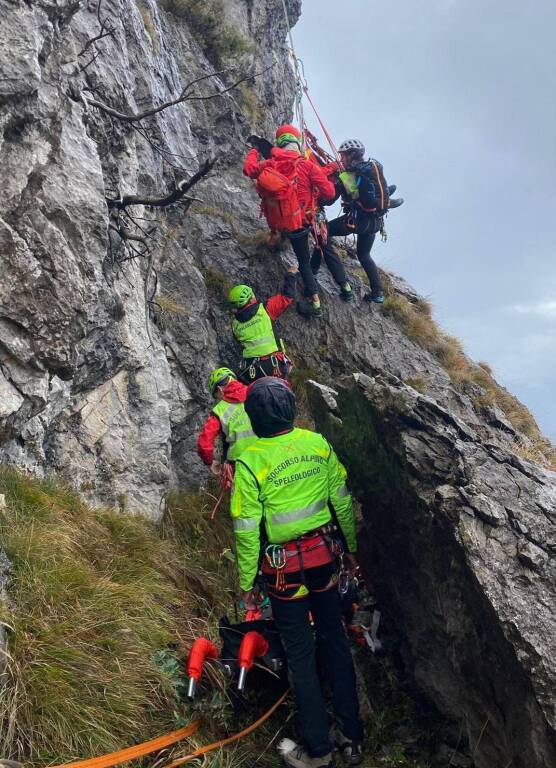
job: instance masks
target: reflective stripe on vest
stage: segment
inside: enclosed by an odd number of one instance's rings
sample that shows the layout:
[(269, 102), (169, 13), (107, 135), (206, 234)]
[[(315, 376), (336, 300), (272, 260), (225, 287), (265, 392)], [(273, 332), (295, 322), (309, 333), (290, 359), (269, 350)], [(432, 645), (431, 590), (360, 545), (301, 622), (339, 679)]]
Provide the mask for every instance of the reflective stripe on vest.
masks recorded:
[(233, 520), (233, 529), (236, 531), (252, 531), (258, 529), (258, 524), (255, 519), (245, 518), (237, 518)]
[(327, 500), (323, 499), (316, 502), (303, 508), (284, 513), (272, 514), (272, 522), (280, 525), (298, 521), (311, 517), (316, 513), (319, 512), (327, 507)]
[(243, 403), (229, 403), (222, 400), (214, 406), (213, 413), (219, 418), (223, 434), (228, 447), (227, 459), (231, 461), (235, 461), (244, 449), (258, 438), (252, 430), (249, 418), (245, 410)]
[[(328, 505), (329, 491), (329, 466), (330, 446), (320, 434), (296, 428), (290, 433), (272, 438), (261, 438), (241, 455), (240, 461), (248, 467), (259, 488), (258, 499), (263, 509), (263, 517), (269, 543), (283, 543), (294, 539), (329, 522), (332, 516)], [(236, 513), (240, 519), (241, 510), (237, 508)]]
[(350, 492), (346, 484), (345, 484), (338, 488), (337, 493), (338, 498), (342, 498), (348, 495)]
[(245, 322), (241, 322), (235, 318), (232, 321), (232, 331), (234, 336), (242, 346), (242, 356), (245, 358), (259, 357), (271, 354), (278, 351), (278, 347), (272, 325), (272, 321), (263, 304), (261, 302), (254, 316), (249, 320)]

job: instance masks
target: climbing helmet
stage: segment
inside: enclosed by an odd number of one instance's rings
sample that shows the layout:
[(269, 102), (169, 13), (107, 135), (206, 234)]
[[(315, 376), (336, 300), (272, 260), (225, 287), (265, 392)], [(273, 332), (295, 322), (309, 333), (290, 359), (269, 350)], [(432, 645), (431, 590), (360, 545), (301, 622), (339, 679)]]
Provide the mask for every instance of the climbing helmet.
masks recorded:
[(214, 370), (211, 373), (208, 380), (208, 388), (212, 396), (214, 396), (217, 387), (225, 382), (226, 384), (230, 378), (235, 379), (236, 377), (235, 373), (230, 369), (226, 367), (222, 367)]
[(243, 307), (253, 298), (254, 294), (253, 290), (249, 285), (240, 284), (233, 287), (229, 292), (228, 299), (231, 304), (235, 309), (239, 309)]
[(277, 127), (275, 137), (277, 146), (281, 147), (291, 142), (294, 142), (301, 146), (302, 135), (300, 131), (294, 126), (290, 124), (285, 124)]
[(342, 142), (338, 148), (338, 152), (351, 152), (356, 151), (361, 152), (363, 155), (365, 151), (365, 145), (358, 139), (347, 139)]

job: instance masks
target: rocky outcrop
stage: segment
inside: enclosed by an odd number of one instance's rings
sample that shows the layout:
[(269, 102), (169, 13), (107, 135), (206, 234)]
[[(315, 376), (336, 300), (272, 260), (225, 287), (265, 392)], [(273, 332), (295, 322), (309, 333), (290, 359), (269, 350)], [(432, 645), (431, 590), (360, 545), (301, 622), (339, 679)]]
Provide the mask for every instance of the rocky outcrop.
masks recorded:
[(347, 466), (357, 497), (362, 501), (363, 525), (361, 536), (364, 566), (369, 572), (383, 608), (402, 640), (402, 655), (417, 687), (447, 716), (459, 724), (478, 768), (509, 765), (519, 768), (547, 768), (556, 764), (556, 630), (554, 619), (556, 604), (556, 476), (494, 444), (480, 440), (475, 430), (438, 402), (417, 392), (393, 376), (357, 374), (334, 390), (318, 385), (311, 386), (311, 400), (318, 427), (330, 438)]
[[(198, 82), (193, 95), (206, 97), (247, 73), (262, 74), (217, 98), (185, 101), (141, 122), (139, 129), (86, 104), (92, 97), (127, 114), (175, 98), (187, 84), (215, 70), (214, 51), (201, 47), (180, 0), (104, 0), (100, 6), (43, 1), (29, 5), (17, 0), (0, 0), (3, 21), (0, 33), (0, 162), (3, 178), (0, 193), (0, 459), (43, 473), (55, 470), (94, 499), (157, 517), (168, 486), (196, 487), (206, 474), (195, 453), (195, 433), (210, 403), (205, 383), (209, 371), (218, 364), (233, 364), (236, 358), (223, 296), (229, 283), (248, 280), (262, 296), (278, 290), (286, 264), (295, 260), (289, 251), (270, 252), (265, 246), (257, 198), (241, 171), (245, 137), (254, 130), (270, 136), (276, 123), (290, 117), (292, 94), (281, 0), (227, 1), (226, 22), (246, 47), (230, 73)], [(391, 373), (403, 380), (422, 379), (431, 397), (494, 443), (509, 444), (516, 435), (502, 417), (478, 418), (469, 398), (453, 389), (449, 376), (433, 356), (408, 339), (393, 319), (360, 302), (361, 286), (355, 276), (357, 305), (343, 306), (328, 273), (320, 273), (325, 316), (320, 324), (307, 322), (290, 310), (278, 326), (300, 367), (329, 379), (356, 370)], [(202, 202), (161, 209), (132, 208), (144, 230), (155, 229), (151, 258), (134, 258), (110, 225), (106, 198), (139, 193), (155, 197), (196, 172), (205, 160), (215, 158), (215, 170), (191, 192)], [(417, 301), (415, 291), (393, 276), (394, 289)], [(289, 0), (291, 21), (299, 14), (299, 3)]]

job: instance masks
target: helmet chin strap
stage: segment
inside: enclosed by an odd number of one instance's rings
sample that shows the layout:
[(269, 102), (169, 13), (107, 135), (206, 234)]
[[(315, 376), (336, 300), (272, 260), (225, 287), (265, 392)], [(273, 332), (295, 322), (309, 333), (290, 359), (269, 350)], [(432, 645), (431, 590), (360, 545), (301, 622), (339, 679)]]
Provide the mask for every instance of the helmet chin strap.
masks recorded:
[(237, 309), (236, 312), (241, 312), (253, 305), (255, 303), (257, 303), (257, 299), (255, 295), (253, 295), (245, 305)]

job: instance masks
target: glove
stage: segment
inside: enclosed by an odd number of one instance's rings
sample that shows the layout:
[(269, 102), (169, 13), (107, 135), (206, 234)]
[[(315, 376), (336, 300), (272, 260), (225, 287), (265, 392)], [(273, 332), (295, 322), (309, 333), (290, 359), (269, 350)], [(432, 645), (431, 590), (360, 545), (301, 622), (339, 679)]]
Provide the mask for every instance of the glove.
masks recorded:
[(260, 137), (256, 135), (250, 135), (247, 139), (247, 143), (252, 147), (257, 149), (264, 159), (269, 159), (271, 155), (271, 150), (274, 146), (268, 140), (263, 137)]

